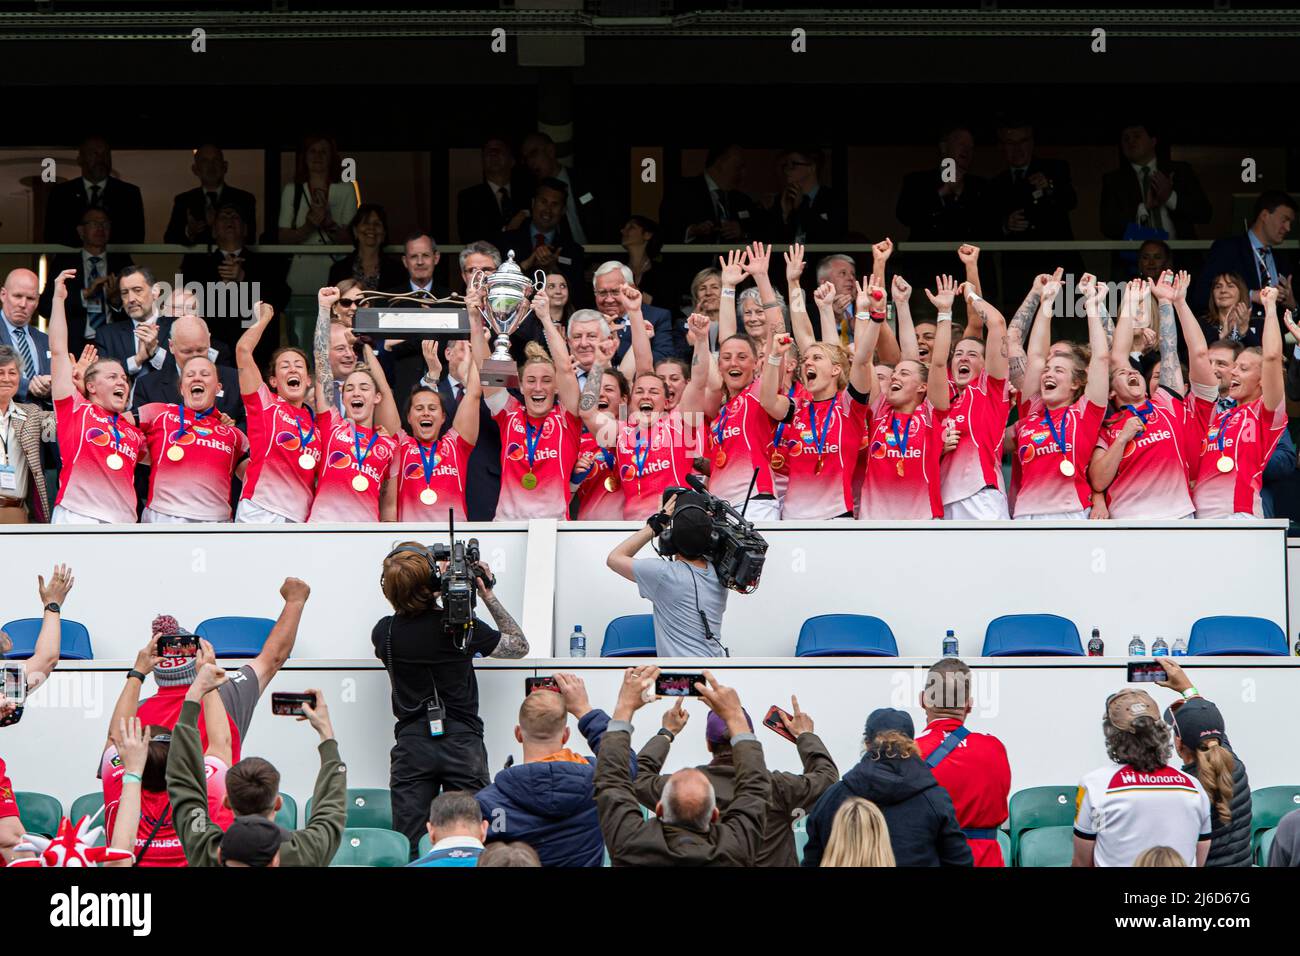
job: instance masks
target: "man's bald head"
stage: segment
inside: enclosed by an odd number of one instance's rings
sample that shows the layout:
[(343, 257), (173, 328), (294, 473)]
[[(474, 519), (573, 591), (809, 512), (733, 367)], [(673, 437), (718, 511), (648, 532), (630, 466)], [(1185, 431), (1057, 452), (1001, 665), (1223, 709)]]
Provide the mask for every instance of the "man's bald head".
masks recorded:
[(37, 306), (39, 281), (36, 273), (24, 268), (13, 269), (7, 276), (3, 285), (0, 289), (0, 306), (11, 323), (16, 326), (27, 326)]
[(544, 689), (539, 689), (528, 695), (521, 706), (519, 713), (519, 727), (525, 742), (553, 741), (562, 737), (567, 725), (567, 714), (563, 695)]
[(693, 767), (672, 773), (666, 784), (657, 811), (664, 823), (688, 828), (703, 832), (709, 829), (716, 816), (716, 796), (711, 782), (703, 772)]
[(197, 356), (206, 356), (211, 344), (210, 334), (206, 322), (202, 319), (192, 315), (184, 315), (177, 318), (173, 323), (170, 331), (168, 349), (175, 359), (178, 369), (183, 369), (189, 360)]

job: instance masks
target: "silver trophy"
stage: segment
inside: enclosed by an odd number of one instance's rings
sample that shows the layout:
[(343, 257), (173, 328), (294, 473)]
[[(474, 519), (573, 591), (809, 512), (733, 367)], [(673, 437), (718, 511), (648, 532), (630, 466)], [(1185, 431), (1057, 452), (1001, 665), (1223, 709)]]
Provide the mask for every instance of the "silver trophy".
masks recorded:
[(526, 276), (515, 262), (515, 253), (510, 250), (506, 259), (496, 271), (490, 274), (477, 271), (471, 281), (471, 289), (485, 289), (484, 300), (480, 310), (485, 320), (496, 333), (493, 353), (480, 369), (480, 380), (484, 387), (518, 388), (519, 383), (518, 368), (510, 353), (510, 335), (532, 311), (527, 296), (528, 290), (538, 291), (545, 287), (545, 274), (540, 270), (536, 271), (533, 280)]

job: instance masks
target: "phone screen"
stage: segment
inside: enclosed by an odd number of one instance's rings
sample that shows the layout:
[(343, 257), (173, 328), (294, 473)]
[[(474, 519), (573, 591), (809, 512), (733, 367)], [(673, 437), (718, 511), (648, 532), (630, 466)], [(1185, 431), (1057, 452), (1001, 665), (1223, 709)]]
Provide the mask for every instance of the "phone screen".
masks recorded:
[(3, 668), (3, 694), (10, 701), (20, 705), (24, 703), (26, 686), (24, 670), (21, 665), (5, 664)]
[(539, 689), (544, 689), (559, 693), (559, 689), (558, 685), (554, 677), (547, 676), (543, 677), (525, 677), (525, 684), (526, 696)]
[(315, 695), (303, 693), (272, 693), (272, 709), (273, 715), (286, 716), (305, 716), (301, 706), (306, 703), (315, 708), (316, 704)]
[(656, 695), (662, 697), (677, 697), (700, 696), (694, 686), (697, 682), (701, 684), (705, 682), (702, 674), (667, 673), (661, 673), (656, 680), (655, 691)]
[(158, 653), (160, 657), (196, 657), (199, 649), (199, 638), (195, 635), (181, 635), (164, 636), (158, 639)]
[(1131, 683), (1144, 682), (1155, 682), (1165, 679), (1166, 672), (1159, 662), (1128, 662), (1127, 667), (1127, 681)]

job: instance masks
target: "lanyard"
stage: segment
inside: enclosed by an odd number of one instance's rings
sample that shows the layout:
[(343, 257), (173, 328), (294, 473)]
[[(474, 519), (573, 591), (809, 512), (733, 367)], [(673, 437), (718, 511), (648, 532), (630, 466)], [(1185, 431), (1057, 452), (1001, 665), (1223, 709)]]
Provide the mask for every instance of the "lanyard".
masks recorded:
[[(829, 404), (819, 435), (816, 417), (816, 401), (810, 399), (809, 410), (809, 417), (816, 451), (819, 456), (823, 456), (834, 406)], [(831, 398), (826, 401), (832, 404), (836, 398)]]
[(357, 468), (359, 472), (375, 443), (378, 437), (378, 432), (372, 432), (369, 442), (364, 453), (361, 452), (359, 433), (354, 425), (354, 446)]
[[(178, 404), (179, 430), (174, 440), (178, 441), (184, 437), (186, 429), (185, 408), (182, 404)], [(195, 424), (212, 413), (214, 409), (211, 408), (203, 412), (195, 414), (194, 423)]]
[(639, 427), (637, 427), (635, 433), (635, 445), (633, 455), (638, 479), (642, 476), (644, 467), (646, 463), (650, 446), (648, 438), (643, 441)]
[(425, 447), (416, 439), (417, 449), (420, 455), (423, 468), (426, 485), (431, 483), (432, 475), (433, 471), (439, 466), (440, 458), (437, 453), (437, 442), (431, 443), (428, 455), (426, 455)]
[(114, 452), (119, 451), (121, 446), (121, 434), (118, 428), (119, 415), (115, 412), (112, 417), (111, 427), (114, 443)]
[(1063, 411), (1058, 434), (1057, 427), (1053, 420), (1050, 409), (1044, 408), (1044, 416), (1050, 432), (1059, 449), (1061, 454), (1068, 457), (1068, 451), (1065, 440), (1065, 427), (1068, 415), (1068, 409)]
[(295, 411), (293, 418), (300, 442), (299, 448), (304, 451), (313, 439), (315, 435), (315, 416), (313, 411), (308, 408), (307, 410), (311, 424), (308, 432), (304, 435), (299, 418)]
[(901, 459), (905, 459), (910, 438), (910, 422), (913, 414), (908, 415), (900, 436), (897, 417), (891, 413), (890, 426), (895, 444), (899, 451)]
[(12, 437), (12, 430), (13, 418), (16, 411), (11, 403), (10, 409), (9, 413), (4, 416), (5, 425), (3, 439), (0, 443), (3, 449), (4, 460), (2, 464), (6, 467), (10, 465), (9, 443)]
[[(773, 439), (773, 449), (780, 449), (785, 424), (785, 420), (777, 423)], [(793, 402), (795, 389), (794, 385), (792, 385), (787, 395), (788, 401)]]
[(1242, 410), (1242, 406), (1239, 406), (1220, 416), (1216, 423), (1217, 433), (1216, 439), (1218, 451), (1222, 452), (1224, 447), (1228, 425), (1238, 412)]
[(1145, 426), (1149, 416), (1154, 413), (1152, 404), (1149, 399), (1141, 409), (1131, 404), (1124, 405), (1124, 408), (1140, 420), (1143, 426)]
[(526, 445), (526, 449), (529, 471), (531, 472), (533, 467), (537, 445), (542, 434), (542, 426), (534, 427), (529, 419), (525, 416)]
[(728, 415), (729, 403), (723, 405), (722, 409), (713, 427), (713, 433), (716, 444), (720, 447), (723, 441), (723, 435)]

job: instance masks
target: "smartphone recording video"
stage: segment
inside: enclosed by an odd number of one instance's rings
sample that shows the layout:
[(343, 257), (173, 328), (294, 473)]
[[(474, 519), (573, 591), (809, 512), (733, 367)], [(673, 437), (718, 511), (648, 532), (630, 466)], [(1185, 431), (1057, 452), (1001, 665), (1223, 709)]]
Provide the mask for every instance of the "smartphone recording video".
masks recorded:
[(282, 716), (306, 716), (301, 707), (304, 703), (315, 709), (317, 705), (316, 695), (307, 693), (275, 692), (272, 696), (272, 709), (273, 715)]
[(1131, 683), (1148, 682), (1155, 682), (1165, 679), (1166, 671), (1159, 662), (1153, 661), (1149, 662), (1128, 662), (1127, 667), (1127, 681)]
[(696, 697), (701, 696), (695, 688), (695, 684), (705, 684), (703, 673), (661, 673), (656, 680), (655, 687), (655, 694), (660, 697)]

